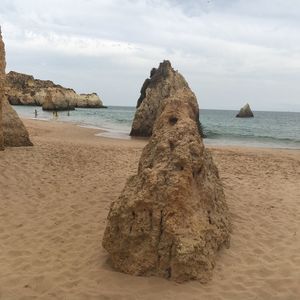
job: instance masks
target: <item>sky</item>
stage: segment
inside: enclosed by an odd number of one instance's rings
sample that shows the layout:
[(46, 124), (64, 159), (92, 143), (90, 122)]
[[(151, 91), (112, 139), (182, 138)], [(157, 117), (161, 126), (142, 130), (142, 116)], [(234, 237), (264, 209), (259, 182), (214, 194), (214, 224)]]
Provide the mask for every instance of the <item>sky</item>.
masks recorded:
[(72, 88), (81, 93), (97, 92), (106, 105), (135, 106), (140, 93), (140, 88), (152, 69), (165, 59), (170, 60), (173, 67), (183, 75), (196, 95), (201, 109), (238, 109), (248, 101), (253, 110), (284, 111), (300, 111), (300, 0), (121, 0), (1, 0), (0, 11), (0, 23), (6, 48), (7, 72), (11, 70), (33, 75), (35, 78), (51, 80), (58, 84)]

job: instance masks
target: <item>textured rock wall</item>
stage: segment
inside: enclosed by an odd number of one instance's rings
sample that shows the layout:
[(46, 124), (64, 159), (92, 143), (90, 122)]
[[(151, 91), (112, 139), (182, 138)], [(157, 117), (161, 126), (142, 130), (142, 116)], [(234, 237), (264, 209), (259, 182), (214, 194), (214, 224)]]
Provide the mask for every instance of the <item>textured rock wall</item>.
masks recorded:
[(6, 64), (5, 59), (5, 49), (0, 30), (0, 149), (2, 149), (9, 146), (13, 147), (20, 146), (31, 146), (32, 144), (29, 138), (29, 135), (23, 123), (20, 119), (7, 100), (5, 93), (6, 88), (5, 71)]
[(4, 90), (5, 72), (5, 65), (6, 67), (5, 58), (5, 53), (4, 44), (2, 39), (1, 28), (0, 29), (0, 150), (3, 150), (4, 148), (3, 128), (2, 115), (3, 115), (2, 111), (4, 96)]
[(46, 95), (43, 101), (42, 108), (44, 110), (54, 111), (73, 110), (75, 109), (74, 104), (71, 97), (66, 96), (66, 92), (65, 94), (61, 89), (51, 88), (46, 89), (48, 90), (42, 90), (46, 92)]
[(152, 136), (143, 151), (139, 163), (137, 174), (129, 178), (121, 195), (111, 206), (103, 239), (103, 246), (109, 253), (113, 266), (118, 270), (129, 274), (147, 276), (156, 275), (180, 282), (193, 279), (207, 282), (211, 277), (215, 262), (216, 253), (222, 245), (229, 245), (230, 220), (221, 182), (219, 178), (218, 171), (209, 152), (205, 149), (195, 120), (198, 112), (198, 105), (194, 100), (195, 96), (188, 87), (183, 87), (163, 102), (161, 106), (161, 112), (155, 123)]
[(4, 147), (9, 147), (32, 146), (33, 145), (29, 137), (28, 131), (27, 130), (23, 123), (15, 111), (9, 103), (6, 98), (5, 98), (3, 102), (3, 120), (4, 142)]
[(96, 93), (88, 94), (77, 94), (73, 89), (65, 88), (48, 80), (39, 80), (30, 75), (18, 73), (12, 71), (7, 74), (7, 85), (6, 92), (9, 102), (13, 105), (35, 105), (42, 106), (45, 102), (48, 91), (53, 95), (55, 106), (60, 109), (65, 109), (66, 103), (71, 107), (80, 107), (99, 108), (104, 107), (102, 102)]
[[(134, 118), (130, 135), (133, 136), (150, 137), (152, 134), (154, 123), (160, 114), (163, 101), (173, 95), (179, 90), (183, 88), (189, 89), (188, 83), (181, 74), (173, 69), (169, 61), (165, 60), (160, 64), (158, 69), (153, 68), (150, 74), (150, 78), (146, 79), (141, 89), (141, 94), (137, 103), (137, 109)], [(201, 125), (199, 119), (199, 110), (194, 117), (197, 124), (199, 132), (203, 136)]]

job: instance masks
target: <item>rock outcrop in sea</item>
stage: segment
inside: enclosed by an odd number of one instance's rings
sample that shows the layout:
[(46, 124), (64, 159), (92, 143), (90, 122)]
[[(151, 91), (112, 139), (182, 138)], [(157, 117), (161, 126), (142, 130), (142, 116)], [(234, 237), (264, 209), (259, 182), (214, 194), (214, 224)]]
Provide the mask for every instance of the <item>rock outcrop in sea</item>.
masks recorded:
[(0, 30), (0, 151), (3, 150), (4, 150), (4, 144), (3, 125), (2, 117), (3, 113), (2, 111), (3, 109), (3, 103), (5, 95), (4, 87), (5, 81), (5, 69), (6, 65), (5, 56), (5, 49), (4, 44), (2, 38), (1, 27)]
[(45, 102), (47, 93), (50, 92), (56, 107), (60, 110), (68, 109), (66, 103), (70, 107), (93, 108), (105, 108), (105, 107), (99, 97), (96, 93), (88, 94), (78, 94), (72, 89), (63, 87), (60, 85), (55, 84), (49, 80), (43, 80), (35, 79), (33, 76), (12, 71), (7, 74), (7, 88), (6, 92), (9, 102), (13, 105), (34, 105), (43, 106), (44, 102)]
[(6, 89), (5, 70), (6, 63), (5, 56), (5, 49), (4, 44), (2, 39), (1, 30), (0, 31), (0, 106), (3, 110), (0, 110), (0, 148), (6, 147), (29, 146), (33, 146), (29, 138), (29, 135), (23, 123), (20, 119), (17, 114), (8, 102), (4, 94), (4, 90)]
[(249, 118), (254, 117), (254, 116), (249, 104), (247, 103), (246, 105), (241, 108), (239, 112), (236, 116), (236, 117), (243, 118)]
[[(190, 280), (197, 280), (204, 282), (210, 280), (215, 263), (216, 253), (223, 245), (228, 246), (230, 238), (230, 217), (218, 171), (209, 152), (205, 148), (199, 133), (198, 114), (198, 106), (195, 96), (187, 86), (183, 85), (161, 102), (160, 113), (155, 123), (152, 135), (148, 143), (143, 150), (139, 163), (137, 174), (129, 178), (119, 198), (111, 204), (102, 244), (108, 252), (114, 268), (122, 272), (134, 275), (147, 276), (158, 276), (179, 282)], [(164, 66), (160, 72), (164, 72)]]
[(88, 94), (79, 94), (79, 97), (77, 98), (76, 107), (83, 108), (107, 108), (107, 106), (104, 106), (97, 93), (92, 93)]
[(74, 110), (75, 108), (73, 104), (73, 103), (69, 97), (68, 96), (67, 98), (65, 93), (63, 93), (61, 89), (57, 89), (49, 88), (46, 90), (46, 94), (45, 99), (42, 105), (42, 109), (44, 110), (53, 111), (57, 111)]
[[(165, 60), (159, 65), (158, 69), (153, 68), (150, 73), (150, 78), (146, 79), (141, 89), (141, 94), (137, 103), (137, 109), (134, 118), (131, 131), (129, 136), (149, 137), (152, 135), (154, 123), (159, 116), (161, 112), (162, 103), (167, 99), (173, 95), (179, 90), (183, 88), (190, 89), (187, 82), (181, 74), (173, 69), (169, 60)], [(201, 135), (203, 138), (203, 133), (199, 118), (199, 110), (194, 117)]]

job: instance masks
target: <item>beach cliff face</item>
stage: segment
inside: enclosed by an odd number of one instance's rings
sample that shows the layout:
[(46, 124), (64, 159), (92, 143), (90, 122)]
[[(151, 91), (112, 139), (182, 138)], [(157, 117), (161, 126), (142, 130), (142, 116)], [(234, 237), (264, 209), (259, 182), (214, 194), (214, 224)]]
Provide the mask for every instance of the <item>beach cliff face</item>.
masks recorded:
[(4, 44), (2, 38), (1, 27), (0, 29), (0, 151), (3, 150), (4, 150), (4, 141), (3, 132), (2, 113), (2, 109), (4, 97), (4, 91), (5, 73), (5, 69), (6, 65), (5, 58), (5, 53)]
[[(173, 69), (169, 61), (165, 60), (159, 65), (158, 69), (154, 68), (151, 70), (150, 77), (146, 79), (141, 89), (141, 94), (137, 103), (137, 109), (134, 118), (130, 135), (133, 136), (150, 137), (152, 134), (154, 124), (161, 112), (161, 108), (163, 101), (173, 95), (179, 90), (183, 88), (190, 89), (187, 82), (181, 74)], [(202, 137), (203, 135), (201, 125), (199, 119), (199, 109), (195, 115), (195, 119), (199, 131)], [(190, 100), (194, 101), (195, 97)]]
[(45, 90), (46, 94), (42, 104), (42, 108), (43, 110), (54, 111), (75, 110), (74, 104), (71, 97), (66, 95), (61, 89), (57, 89), (49, 88)]
[(6, 98), (4, 98), (3, 103), (3, 122), (4, 144), (5, 147), (12, 147), (31, 146), (33, 145), (30, 139), (29, 134), (26, 128), (16, 112), (10, 104)]
[(32, 146), (29, 136), (28, 132), (23, 123), (14, 110), (8, 102), (5, 93), (6, 86), (5, 73), (6, 62), (5, 57), (5, 48), (4, 43), (2, 39), (1, 30), (0, 31), (0, 149), (2, 150), (6, 147)]
[(43, 80), (35, 79), (33, 76), (12, 71), (6, 75), (7, 87), (6, 92), (9, 102), (13, 105), (34, 105), (43, 106), (46, 99), (47, 93), (51, 94), (56, 107), (60, 110), (66, 110), (70, 107), (95, 108), (100, 108), (104, 107), (102, 101), (96, 93), (88, 94), (78, 94), (72, 89), (66, 88), (56, 84), (49, 80)]
[(139, 162), (137, 174), (129, 178), (121, 195), (111, 206), (103, 239), (103, 246), (108, 252), (114, 267), (118, 270), (129, 274), (147, 276), (155, 275), (179, 282), (190, 280), (209, 281), (214, 267), (216, 254), (222, 245), (229, 245), (230, 222), (228, 209), (218, 171), (209, 152), (205, 148), (201, 138), (196, 120), (198, 112), (198, 105), (194, 95), (188, 87), (184, 86), (162, 103), (160, 108), (160, 114), (154, 125), (152, 136), (143, 151)]

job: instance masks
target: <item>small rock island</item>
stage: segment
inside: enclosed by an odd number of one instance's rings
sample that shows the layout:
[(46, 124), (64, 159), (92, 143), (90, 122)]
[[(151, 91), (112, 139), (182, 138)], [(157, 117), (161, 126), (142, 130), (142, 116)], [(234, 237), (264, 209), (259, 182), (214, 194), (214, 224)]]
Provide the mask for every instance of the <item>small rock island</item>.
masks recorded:
[(247, 103), (246, 105), (241, 108), (239, 112), (236, 116), (236, 117), (241, 118), (249, 118), (254, 117), (254, 115), (251, 109), (249, 104)]

